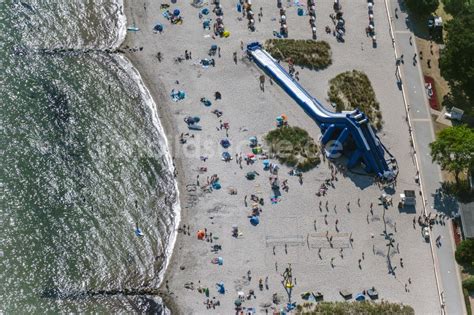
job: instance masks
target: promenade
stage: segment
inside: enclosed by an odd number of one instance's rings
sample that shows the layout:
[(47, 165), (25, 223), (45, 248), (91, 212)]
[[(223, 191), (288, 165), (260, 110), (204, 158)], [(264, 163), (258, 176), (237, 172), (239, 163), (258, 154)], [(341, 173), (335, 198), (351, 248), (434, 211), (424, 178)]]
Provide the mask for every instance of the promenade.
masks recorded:
[[(429, 144), (435, 140), (431, 115), (423, 79), (420, 62), (427, 62), (424, 59), (420, 60), (416, 45), (415, 36), (412, 31), (410, 20), (407, 13), (401, 5), (396, 0), (387, 0), (394, 34), (397, 57), (404, 56), (404, 62), (400, 66), (406, 102), (409, 108), (410, 121), (412, 126), (415, 143), (417, 164), (419, 168), (425, 202), (426, 212), (442, 213), (452, 217), (458, 213), (458, 203), (450, 197), (437, 193), (441, 187), (442, 177), (440, 167), (431, 160)], [(438, 270), (441, 296), (441, 300), (445, 305), (446, 314), (465, 314), (466, 310), (463, 298), (459, 270), (454, 258), (455, 247), (451, 222), (445, 225), (435, 225), (431, 233), (431, 241), (434, 255)], [(434, 240), (441, 236), (441, 246), (437, 247)], [(398, 7), (398, 18), (395, 17), (395, 11)], [(415, 65), (413, 62), (413, 58), (417, 54)]]

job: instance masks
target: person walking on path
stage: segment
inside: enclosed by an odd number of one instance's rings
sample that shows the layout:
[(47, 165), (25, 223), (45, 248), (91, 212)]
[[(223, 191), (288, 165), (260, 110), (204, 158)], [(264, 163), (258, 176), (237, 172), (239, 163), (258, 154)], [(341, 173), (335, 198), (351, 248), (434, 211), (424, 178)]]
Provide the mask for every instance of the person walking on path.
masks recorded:
[(260, 89), (264, 92), (265, 76), (263, 75), (262, 74), (259, 78), (260, 85)]
[(409, 44), (412, 45), (412, 37), (410, 34), (409, 40)]

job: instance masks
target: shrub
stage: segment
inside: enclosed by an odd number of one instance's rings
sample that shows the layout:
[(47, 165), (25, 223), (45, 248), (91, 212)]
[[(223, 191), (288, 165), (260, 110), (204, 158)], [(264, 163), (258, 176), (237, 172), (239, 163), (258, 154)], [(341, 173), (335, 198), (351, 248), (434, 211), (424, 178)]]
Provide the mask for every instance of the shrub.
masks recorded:
[(462, 284), (465, 289), (469, 291), (474, 291), (474, 276), (469, 276), (467, 279), (463, 280)]
[(380, 314), (414, 315), (414, 311), (412, 307), (405, 305), (386, 302), (376, 303), (367, 301), (365, 302), (322, 302), (318, 304), (304, 304), (300, 311), (298, 310), (297, 314), (318, 315), (321, 314), (349, 314), (353, 315)]
[(329, 81), (330, 86), (328, 94), (330, 102), (335, 103), (336, 111), (339, 112), (346, 110), (353, 110), (358, 108), (366, 114), (369, 119), (375, 126), (377, 130), (381, 129), (383, 124), (382, 115), (378, 101), (376, 99), (375, 93), (366, 74), (360, 71), (355, 70), (342, 73)]
[(305, 40), (285, 39), (271, 39), (266, 41), (265, 48), (275, 59), (287, 61), (291, 59), (295, 65), (306, 67), (317, 70), (326, 68), (332, 64), (330, 45), (324, 41)]
[(474, 266), (474, 240), (472, 239), (468, 239), (464, 240), (458, 245), (456, 249), (455, 256), (456, 261), (460, 264), (466, 264), (464, 265)]
[(295, 167), (302, 171), (306, 171), (312, 169), (320, 163), (318, 148), (314, 141), (305, 130), (298, 127), (283, 127), (271, 131), (264, 137), (270, 147), (270, 152), (274, 153), (278, 160), (282, 163), (292, 167)]

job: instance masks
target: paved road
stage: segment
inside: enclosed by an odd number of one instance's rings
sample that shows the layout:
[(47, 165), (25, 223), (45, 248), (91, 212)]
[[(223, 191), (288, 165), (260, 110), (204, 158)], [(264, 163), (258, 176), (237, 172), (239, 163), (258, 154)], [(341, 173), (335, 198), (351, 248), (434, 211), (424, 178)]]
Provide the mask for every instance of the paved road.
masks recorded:
[[(421, 69), (419, 62), (426, 62), (426, 60), (421, 60), (417, 57), (417, 64), (413, 63), (414, 54), (418, 53), (413, 34), (409, 28), (410, 23), (406, 13), (402, 11), (398, 1), (394, 0), (388, 0), (389, 13), (392, 17), (392, 23), (395, 40), (395, 45), (397, 52), (397, 56), (403, 55), (404, 62), (401, 66), (401, 74), (407, 103), (409, 107), (409, 112), (414, 134), (416, 151), (427, 211), (437, 211), (452, 215), (457, 212), (457, 203), (448, 197), (443, 197), (436, 193), (442, 179), (439, 166), (431, 161), (429, 145), (435, 138), (431, 120), (428, 102), (425, 92)], [(435, 262), (438, 266), (438, 276), (446, 313), (451, 314), (466, 314), (461, 288), (459, 271), (454, 259), (454, 244), (451, 223), (444, 225), (436, 225), (432, 232), (432, 239), (441, 236), (442, 245), (438, 248), (434, 246)], [(395, 8), (398, 8), (398, 18), (395, 17)]]

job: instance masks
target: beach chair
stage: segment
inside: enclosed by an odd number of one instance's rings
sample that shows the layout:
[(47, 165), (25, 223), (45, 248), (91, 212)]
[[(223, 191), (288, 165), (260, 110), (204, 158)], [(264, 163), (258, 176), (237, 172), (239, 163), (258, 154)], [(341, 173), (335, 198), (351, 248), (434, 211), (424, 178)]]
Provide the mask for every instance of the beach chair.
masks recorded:
[(352, 298), (352, 293), (344, 289), (345, 290), (340, 290), (339, 292), (342, 297), (346, 300), (348, 300)]

